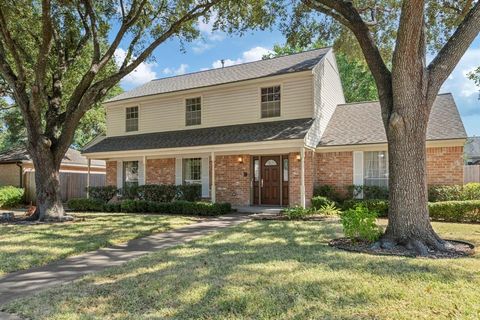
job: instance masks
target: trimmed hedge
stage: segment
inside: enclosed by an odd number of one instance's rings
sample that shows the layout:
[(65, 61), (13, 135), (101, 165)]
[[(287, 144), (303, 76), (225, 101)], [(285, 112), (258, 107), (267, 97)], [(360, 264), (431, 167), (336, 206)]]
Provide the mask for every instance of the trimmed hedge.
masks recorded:
[(68, 201), (68, 206), (71, 210), (78, 211), (114, 212), (137, 213), (152, 213), (177, 214), (203, 216), (215, 216), (230, 213), (232, 210), (230, 203), (216, 203), (180, 201), (168, 202), (157, 202), (142, 200), (133, 200), (129, 199), (113, 204), (105, 203), (96, 199), (72, 199)]
[(428, 194), (429, 202), (450, 201), (476, 200), (480, 200), (480, 183), (470, 183), (463, 185), (433, 186), (429, 187)]
[[(432, 202), (428, 202), (430, 217), (432, 220), (449, 222), (465, 222), (474, 223), (480, 222), (480, 200), (468, 200), (466, 201), (454, 201)], [(371, 211), (376, 211), (380, 217), (387, 217), (388, 213), (388, 201), (384, 200), (349, 200), (344, 202), (343, 209), (344, 210), (354, 209), (360, 206), (364, 206)]]
[(9, 208), (14, 207), (20, 204), (23, 200), (24, 191), (23, 188), (19, 188), (11, 186), (0, 187), (0, 208)]
[(87, 192), (88, 192), (91, 199), (96, 199), (100, 200), (104, 202), (108, 202), (110, 200), (116, 195), (118, 194), (119, 190), (114, 186), (90, 186), (92, 187), (87, 187)]
[(431, 219), (449, 222), (480, 222), (480, 200), (469, 200), (467, 201), (451, 201), (437, 202), (429, 203), (429, 210)]
[(98, 199), (107, 202), (112, 199), (116, 194), (120, 195), (122, 199), (138, 200), (142, 200), (160, 202), (171, 202), (175, 200), (198, 201), (201, 199), (201, 185), (143, 185), (139, 186), (131, 186), (119, 189), (113, 186), (93, 187), (88, 188), (89, 194), (91, 199)]

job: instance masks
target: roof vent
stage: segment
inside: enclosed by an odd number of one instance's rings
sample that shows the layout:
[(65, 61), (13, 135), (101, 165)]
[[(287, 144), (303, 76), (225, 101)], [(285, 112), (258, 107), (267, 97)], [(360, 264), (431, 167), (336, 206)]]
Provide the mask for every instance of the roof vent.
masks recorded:
[(225, 60), (223, 59), (221, 59), (222, 68), (224, 68), (225, 64)]

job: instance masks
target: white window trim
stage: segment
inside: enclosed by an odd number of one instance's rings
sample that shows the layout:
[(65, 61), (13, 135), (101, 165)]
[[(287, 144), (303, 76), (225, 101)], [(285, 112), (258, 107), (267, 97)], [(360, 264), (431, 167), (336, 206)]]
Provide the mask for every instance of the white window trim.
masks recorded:
[[(123, 111), (123, 116), (124, 122), (123, 120), (124, 129), (124, 133), (128, 135), (129, 134), (135, 134), (140, 132), (141, 130), (141, 125), (140, 127), (141, 121), (140, 122), (141, 116), (141, 109), (140, 105), (132, 105), (128, 106), (124, 106)], [(132, 107), (137, 107), (138, 109), (138, 126), (136, 131), (127, 131), (126, 122), (126, 113), (128, 108), (134, 108)]]
[[(258, 97), (257, 95), (258, 106), (257, 110), (258, 110), (257, 118), (261, 121), (268, 121), (268, 119), (281, 119), (283, 116), (283, 89), (284, 85), (283, 82), (278, 83), (278, 82), (274, 83), (268, 84), (263, 84), (259, 86), (257, 91)], [(274, 87), (279, 85), (280, 89), (280, 115), (275, 117), (262, 117), (262, 104), (261, 97), (262, 95), (261, 90), (267, 88)]]
[[(187, 128), (193, 128), (202, 126), (204, 123), (204, 116), (203, 118), (204, 112), (204, 99), (203, 95), (191, 95), (184, 97), (183, 102), (183, 118), (184, 120), (183, 125)], [(196, 98), (200, 98), (200, 104), (201, 108), (200, 115), (200, 124), (192, 125), (187, 125), (186, 122), (186, 104), (188, 99), (194, 99)]]

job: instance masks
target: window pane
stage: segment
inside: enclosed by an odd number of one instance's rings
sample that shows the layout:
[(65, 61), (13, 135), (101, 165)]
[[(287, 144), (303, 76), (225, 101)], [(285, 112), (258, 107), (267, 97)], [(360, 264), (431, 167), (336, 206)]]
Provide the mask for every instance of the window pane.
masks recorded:
[(273, 86), (275, 87), (263, 88), (261, 90), (261, 117), (264, 118), (272, 117), (276, 117), (280, 116), (280, 109), (281, 99), (280, 86)]
[(201, 98), (200, 97), (196, 98), (186, 99), (186, 125), (197, 125), (201, 124)]
[(284, 158), (283, 161), (283, 181), (287, 182), (288, 180), (289, 182), (288, 165), (288, 158)]
[(260, 172), (260, 168), (259, 159), (255, 159), (254, 162), (254, 181), (259, 181)]
[(138, 107), (128, 107), (130, 108), (126, 108), (126, 130), (127, 132), (132, 131), (138, 131)]
[(138, 161), (126, 161), (124, 162), (123, 163), (123, 183), (124, 187), (138, 186), (138, 168), (139, 166)]
[(388, 159), (387, 152), (381, 151), (379, 152), (364, 152), (364, 185), (369, 186), (388, 187)]
[(201, 158), (192, 158), (188, 159), (184, 159), (184, 183), (187, 184), (201, 184)]

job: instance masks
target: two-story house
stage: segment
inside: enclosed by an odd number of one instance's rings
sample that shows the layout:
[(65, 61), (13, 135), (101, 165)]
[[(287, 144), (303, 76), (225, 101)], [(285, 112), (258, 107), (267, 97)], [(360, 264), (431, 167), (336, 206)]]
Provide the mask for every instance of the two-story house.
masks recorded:
[[(308, 205), (316, 184), (330, 184), (341, 190), (352, 184), (386, 186), (388, 175), (386, 138), (381, 119), (379, 102), (346, 104), (333, 50), (325, 48), (276, 58), (155, 80), (130, 91), (121, 94), (106, 102), (107, 135), (93, 141), (83, 152), (88, 158), (107, 160), (107, 183), (121, 187), (131, 184), (201, 184), (203, 197), (215, 202), (229, 202), (236, 206), (259, 205)], [(451, 95), (439, 95), (433, 108), (428, 133), (428, 178), (430, 184), (461, 184), (463, 180), (463, 164), (462, 155), (466, 134), (456, 106)]]

